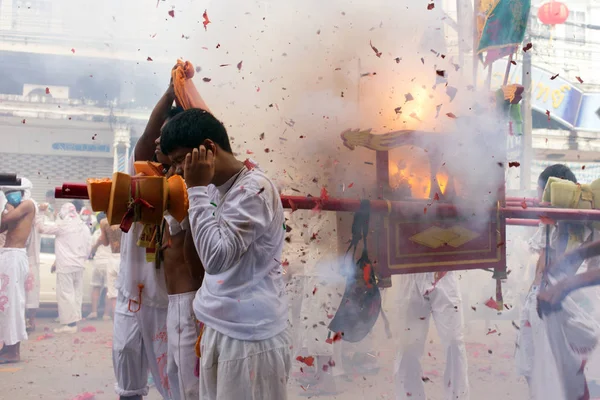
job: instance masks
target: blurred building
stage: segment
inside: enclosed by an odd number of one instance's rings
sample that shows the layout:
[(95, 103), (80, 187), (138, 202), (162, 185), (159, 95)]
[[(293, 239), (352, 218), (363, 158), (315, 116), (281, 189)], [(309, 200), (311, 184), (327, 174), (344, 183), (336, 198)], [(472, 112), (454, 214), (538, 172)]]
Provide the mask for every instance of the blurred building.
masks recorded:
[[(537, 177), (545, 167), (554, 163), (565, 163), (571, 167), (581, 181), (587, 182), (600, 178), (600, 81), (600, 76), (597, 72), (600, 61), (600, 0), (576, 0), (562, 1), (568, 10), (568, 17), (565, 22), (552, 25), (543, 23), (538, 16), (539, 9), (552, 0), (532, 0), (532, 5), (526, 41), (532, 43), (531, 56), (533, 133), (532, 137), (533, 157), (531, 172), (531, 189), (535, 188)], [(472, 28), (464, 29), (451, 25), (455, 20), (468, 24), (473, 12), (471, 0), (446, 0), (444, 4), (449, 17), (446, 30), (450, 51), (458, 56), (460, 42), (465, 53), (471, 56)], [(498, 88), (502, 83), (507, 64), (507, 57), (493, 63), (491, 82), (491, 88)], [(515, 60), (517, 65), (511, 65), (509, 82), (522, 83), (523, 51), (519, 50)], [(522, 157), (522, 139), (514, 136), (508, 140), (509, 159), (516, 160)], [(509, 173), (508, 188), (519, 189), (518, 170)], [(479, 88), (487, 85), (487, 71), (480, 69), (478, 73)], [(457, 9), (462, 11), (462, 16), (457, 14)]]
[[(152, 107), (169, 82), (158, 82), (157, 73), (167, 78), (172, 60), (161, 60), (155, 44), (145, 32), (125, 23), (118, 24), (119, 15), (113, 7), (104, 7), (104, 2), (94, 2), (66, 0), (0, 0), (0, 125), (0, 171), (16, 173), (30, 178), (34, 185), (34, 199), (43, 200), (45, 192), (66, 181), (83, 181), (89, 176), (109, 177), (114, 170), (125, 170), (130, 149), (142, 132)], [(141, 11), (128, 8), (140, 6), (137, 0), (121, 6), (124, 12), (135, 12), (151, 25), (153, 16), (140, 15)], [(153, 54), (152, 62), (146, 58)]]

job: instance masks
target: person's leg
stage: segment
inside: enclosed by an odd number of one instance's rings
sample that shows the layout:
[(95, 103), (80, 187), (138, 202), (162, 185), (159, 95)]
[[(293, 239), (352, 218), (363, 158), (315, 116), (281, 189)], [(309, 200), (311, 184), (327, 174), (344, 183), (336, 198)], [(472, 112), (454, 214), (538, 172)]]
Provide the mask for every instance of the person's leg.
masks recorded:
[(167, 308), (159, 308), (147, 306), (142, 304), (141, 308), (136, 314), (142, 335), (144, 349), (147, 358), (148, 368), (153, 377), (157, 389), (166, 400), (170, 398), (169, 388), (170, 386), (167, 374), (167, 353), (168, 347), (167, 324)]
[(40, 286), (39, 265), (33, 260), (29, 260), (29, 271), (25, 285), (26, 303), (27, 332), (33, 332), (36, 328), (36, 319), (37, 309), (39, 308)]
[(430, 296), (433, 318), (439, 335), (446, 350), (446, 366), (444, 375), (445, 399), (452, 400), (469, 400), (468, 364), (464, 339), (464, 323), (462, 303), (457, 277), (453, 272), (448, 272), (437, 284)]
[(95, 319), (98, 317), (98, 313), (97, 315), (99, 301), (101, 289), (100, 287), (93, 287), (92, 289), (91, 302), (91, 313), (85, 318), (88, 319)]
[(184, 400), (199, 399), (199, 378), (195, 374), (196, 363), (198, 359), (195, 352), (195, 346), (199, 333), (199, 324), (195, 317), (193, 309), (193, 302), (196, 292), (191, 292), (182, 294), (169, 296), (169, 311), (167, 327), (169, 346), (168, 350), (169, 362), (167, 367), (170, 386), (173, 400), (182, 399)]
[(287, 400), (287, 386), (289, 371), (291, 367), (291, 333), (287, 330), (269, 339), (261, 341), (240, 341), (221, 334), (207, 327), (203, 335), (202, 344), (203, 353), (201, 357), (202, 368), (200, 372), (201, 380), (201, 398), (220, 400), (238, 399), (253, 400), (272, 399)]
[(393, 277), (392, 290), (394, 290), (396, 308), (405, 318), (402, 331), (398, 333), (400, 340), (400, 348), (397, 355), (394, 368), (394, 378), (396, 389), (396, 400), (422, 400), (426, 399), (422, 375), (421, 359), (424, 353), (425, 345), (429, 328), (431, 309), (429, 302), (423, 296), (416, 281), (425, 279), (425, 274), (412, 274), (401, 276)]
[(136, 316), (128, 310), (128, 300), (119, 292), (113, 328), (113, 366), (116, 379), (115, 390), (122, 400), (140, 400), (148, 394), (149, 389), (147, 385), (148, 367), (147, 358), (143, 344), (142, 336)]
[(29, 267), (26, 253), (13, 249), (0, 249), (0, 343), (4, 344), (0, 358), (0, 364), (20, 362), (20, 342), (27, 339), (25, 316), (25, 282)]
[(75, 312), (76, 323), (82, 320), (83, 291), (83, 270), (73, 273), (74, 295), (75, 304), (75, 308), (76, 314)]

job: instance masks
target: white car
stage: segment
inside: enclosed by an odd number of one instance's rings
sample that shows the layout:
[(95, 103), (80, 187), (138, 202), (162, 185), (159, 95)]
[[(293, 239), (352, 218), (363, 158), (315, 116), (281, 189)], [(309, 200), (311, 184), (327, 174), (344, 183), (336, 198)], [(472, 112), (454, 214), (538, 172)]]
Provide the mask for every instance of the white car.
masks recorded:
[[(56, 274), (51, 272), (51, 268), (55, 261), (55, 255), (54, 251), (55, 241), (55, 236), (42, 234), (41, 237), (40, 260), (40, 307), (49, 308), (57, 308), (56, 291)], [(86, 264), (83, 277), (83, 306), (84, 310), (89, 309), (91, 304), (91, 288), (92, 266), (90, 261), (86, 261)]]

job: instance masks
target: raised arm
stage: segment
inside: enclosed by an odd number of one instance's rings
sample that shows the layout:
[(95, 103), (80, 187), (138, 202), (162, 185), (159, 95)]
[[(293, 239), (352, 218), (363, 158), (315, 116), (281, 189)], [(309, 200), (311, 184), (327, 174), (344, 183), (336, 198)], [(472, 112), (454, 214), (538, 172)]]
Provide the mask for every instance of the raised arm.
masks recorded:
[(19, 204), (16, 208), (14, 208), (9, 211), (3, 212), (1, 222), (1, 226), (0, 231), (4, 231), (8, 229), (9, 226), (17, 222), (26, 216), (35, 211), (35, 206), (32, 200), (25, 200)]
[(156, 105), (152, 112), (147, 125), (142, 135), (136, 144), (134, 152), (135, 161), (147, 161), (153, 158), (156, 146), (155, 142), (160, 135), (162, 127), (168, 116), (168, 113), (172, 106), (175, 99), (175, 93), (171, 82), (167, 90)]

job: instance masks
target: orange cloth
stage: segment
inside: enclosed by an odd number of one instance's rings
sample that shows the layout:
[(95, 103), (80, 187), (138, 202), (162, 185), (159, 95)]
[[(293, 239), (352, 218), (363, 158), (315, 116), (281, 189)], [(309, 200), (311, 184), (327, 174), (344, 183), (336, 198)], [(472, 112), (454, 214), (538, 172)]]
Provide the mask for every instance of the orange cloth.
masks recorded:
[(172, 71), (172, 77), (176, 98), (176, 103), (184, 109), (186, 110), (192, 108), (198, 108), (205, 109), (204, 103), (199, 94), (192, 80), (195, 72), (193, 65), (188, 61), (183, 62), (182, 60), (178, 60), (177, 65)]

